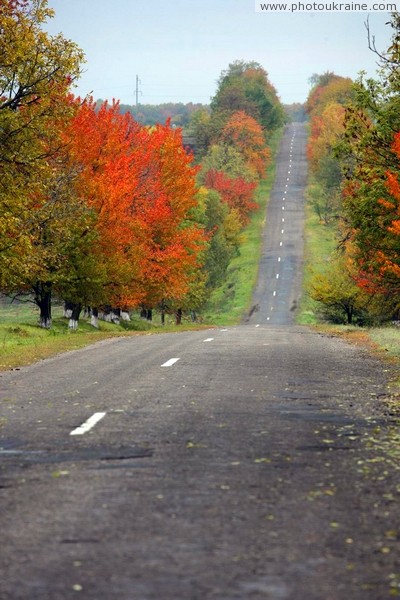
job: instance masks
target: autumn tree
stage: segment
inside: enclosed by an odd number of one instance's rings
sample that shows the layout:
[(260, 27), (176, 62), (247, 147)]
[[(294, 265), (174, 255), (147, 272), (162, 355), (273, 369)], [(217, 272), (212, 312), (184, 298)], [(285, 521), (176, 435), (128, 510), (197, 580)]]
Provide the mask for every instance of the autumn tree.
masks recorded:
[(165, 126), (160, 124), (151, 130), (143, 129), (150, 149), (150, 163), (152, 170), (152, 186), (158, 186), (159, 192), (156, 196), (154, 192), (135, 198), (133, 205), (134, 217), (141, 223), (140, 228), (144, 235), (145, 255), (148, 259), (147, 267), (142, 273), (142, 284), (145, 288), (144, 304), (154, 306), (163, 301), (183, 301), (192, 288), (201, 267), (201, 254), (204, 247), (205, 240), (202, 228), (195, 222), (191, 215), (197, 204), (196, 174), (199, 168), (192, 166), (192, 158), (183, 148), (181, 130), (172, 128), (168, 121)]
[(256, 62), (235, 61), (229, 65), (228, 69), (222, 72), (218, 82), (218, 89), (211, 103), (212, 112), (228, 113), (228, 119), (231, 113), (242, 111), (257, 120), (264, 130), (271, 131), (283, 125), (286, 119), (285, 114), (274, 87), (269, 81), (267, 72)]
[(246, 182), (242, 177), (232, 178), (228, 177), (224, 172), (210, 170), (205, 177), (205, 185), (210, 189), (217, 191), (224, 202), (232, 209), (237, 211), (242, 226), (246, 225), (249, 220), (250, 213), (257, 209), (258, 205), (253, 199), (256, 186), (255, 182)]
[(326, 106), (334, 102), (343, 106), (348, 104), (352, 99), (354, 94), (353, 89), (353, 81), (349, 78), (343, 77), (329, 71), (320, 75), (314, 74), (309, 80), (312, 86), (307, 99), (306, 106), (306, 110), (309, 115), (315, 114), (319, 114), (324, 110)]
[(134, 307), (142, 304), (153, 307), (165, 301), (182, 300), (197, 276), (203, 239), (202, 229), (190, 217), (190, 211), (197, 204), (195, 177), (197, 169), (191, 165), (191, 158), (183, 148), (180, 130), (172, 129), (169, 123), (149, 129), (138, 124), (129, 113), (121, 115), (117, 101), (110, 105), (104, 102), (98, 111), (94, 102), (88, 99), (80, 108), (68, 132), (70, 153), (80, 171), (78, 190), (96, 216), (96, 230), (99, 236), (92, 250), (105, 274), (104, 292), (108, 304), (117, 307)]
[(328, 224), (333, 218), (338, 218), (340, 211), (342, 172), (341, 166), (335, 152), (337, 146), (344, 133), (344, 122), (345, 108), (337, 102), (328, 103), (320, 114), (311, 113), (310, 124), (310, 132), (307, 149), (311, 178), (308, 194), (311, 204), (321, 220)]
[(254, 169), (247, 163), (243, 153), (232, 144), (228, 143), (219, 143), (211, 146), (208, 152), (201, 161), (201, 169), (198, 176), (199, 182), (203, 185), (208, 172), (212, 170), (222, 172), (229, 177), (233, 179), (240, 177), (247, 182), (258, 182), (258, 176)]
[(357, 285), (353, 276), (351, 262), (342, 254), (335, 254), (331, 258), (326, 268), (321, 272), (314, 274), (311, 280), (308, 291), (311, 297), (321, 305), (323, 315), (330, 320), (341, 323), (345, 323), (352, 324), (357, 318), (359, 322), (363, 317), (363, 313), (368, 303), (365, 295)]
[[(79, 76), (82, 53), (75, 44), (65, 39), (62, 35), (50, 36), (43, 29), (45, 22), (54, 14), (45, 0), (0, 0), (0, 37), (2, 50), (0, 57), (0, 282), (4, 291), (14, 293), (30, 287), (36, 273), (35, 298), (41, 310), (41, 322), (46, 325), (50, 321), (48, 296), (51, 285), (47, 278), (46, 259), (50, 250), (47, 236), (49, 231), (59, 231), (59, 238), (68, 239), (68, 220), (60, 216), (58, 209), (63, 213), (65, 207), (54, 197), (54, 190), (58, 185), (54, 172), (54, 161), (59, 151), (59, 127), (70, 119), (74, 109), (66, 99), (72, 83)], [(65, 230), (61, 233), (64, 224)]]
[(354, 249), (354, 258), (359, 270), (357, 283), (370, 293), (392, 298), (392, 316), (397, 315), (400, 298), (399, 256), (400, 249), (397, 225), (398, 211), (398, 182), (400, 171), (398, 138), (400, 130), (400, 52), (400, 15), (393, 14), (390, 22), (393, 32), (391, 45), (385, 53), (379, 54), (374, 46), (373, 37), (369, 38), (371, 48), (378, 53), (380, 61), (379, 79), (360, 77), (355, 86), (355, 97), (345, 114), (345, 135), (340, 151), (345, 177), (343, 207), (347, 233)]
[(221, 141), (226, 144), (232, 146), (240, 152), (247, 164), (256, 174), (260, 178), (265, 175), (266, 168), (270, 160), (270, 152), (266, 145), (265, 137), (262, 128), (256, 120), (242, 111), (232, 113), (221, 134)]
[(211, 102), (209, 115), (203, 112), (193, 117), (192, 126), (192, 131), (196, 137), (202, 156), (206, 154), (211, 145), (220, 143), (221, 135), (223, 130), (233, 113), (244, 112), (248, 117), (252, 117), (260, 126), (263, 131), (268, 132), (276, 130), (286, 122), (287, 117), (274, 87), (269, 80), (266, 71), (256, 62), (235, 61), (229, 65), (228, 69), (222, 71), (218, 83), (217, 91)]

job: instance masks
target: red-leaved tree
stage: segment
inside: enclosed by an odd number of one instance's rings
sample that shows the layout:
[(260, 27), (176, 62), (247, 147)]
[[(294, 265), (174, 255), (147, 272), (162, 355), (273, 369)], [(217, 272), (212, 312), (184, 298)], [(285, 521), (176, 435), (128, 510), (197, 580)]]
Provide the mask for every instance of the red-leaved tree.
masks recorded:
[(241, 178), (231, 178), (221, 171), (209, 170), (205, 177), (205, 184), (209, 189), (213, 189), (220, 193), (222, 199), (228, 204), (230, 208), (234, 208), (238, 210), (242, 224), (244, 225), (248, 222), (250, 213), (257, 209), (258, 205), (254, 200), (254, 194), (257, 184), (253, 182), (248, 182)]

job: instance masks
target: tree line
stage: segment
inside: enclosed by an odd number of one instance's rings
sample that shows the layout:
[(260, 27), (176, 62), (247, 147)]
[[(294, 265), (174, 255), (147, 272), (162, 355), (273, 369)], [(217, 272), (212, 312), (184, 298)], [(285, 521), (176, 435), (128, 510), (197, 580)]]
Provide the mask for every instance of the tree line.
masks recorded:
[(97, 103), (91, 98), (76, 98), (72, 92), (74, 83), (80, 76), (84, 55), (77, 45), (60, 35), (51, 37), (43, 28), (54, 13), (45, 0), (0, 0), (0, 35), (3, 51), (0, 62), (0, 291), (12, 296), (30, 295), (39, 308), (41, 327), (51, 327), (52, 298), (61, 298), (68, 304), (71, 327), (76, 327), (82, 308), (91, 306), (95, 320), (99, 310), (128, 311), (139, 308), (148, 316), (156, 306), (163, 312), (172, 311), (180, 318), (184, 310), (197, 311), (206, 301), (209, 291), (222, 281), (229, 262), (239, 249), (241, 232), (255, 207), (254, 193), (270, 159), (267, 136), (285, 121), (284, 111), (264, 69), (256, 63), (235, 62), (222, 74), (210, 109), (193, 112), (190, 128), (199, 150), (196, 162), (183, 146), (181, 129), (172, 126), (170, 120), (149, 126), (139, 123), (130, 112), (124, 112), (117, 101)]
[(323, 223), (334, 227), (338, 244), (324, 272), (315, 274), (310, 289), (311, 296), (322, 304), (325, 316), (334, 321), (367, 324), (398, 320), (400, 316), (400, 56), (400, 16), (393, 13), (389, 25), (392, 29), (392, 43), (385, 52), (378, 52), (372, 35), (368, 32), (369, 48), (378, 56), (379, 66), (376, 78), (368, 78), (363, 74), (354, 82), (329, 72), (315, 78), (307, 103), (310, 120), (310, 134), (308, 147), (311, 181), (308, 191), (309, 200)]

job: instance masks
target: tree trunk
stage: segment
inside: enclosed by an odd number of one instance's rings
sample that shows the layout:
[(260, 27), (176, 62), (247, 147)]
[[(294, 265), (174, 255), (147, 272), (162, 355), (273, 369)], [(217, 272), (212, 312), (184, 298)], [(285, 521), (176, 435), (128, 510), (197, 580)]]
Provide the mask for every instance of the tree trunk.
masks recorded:
[(347, 306), (345, 309), (347, 319), (347, 323), (350, 324), (352, 324), (353, 318), (353, 309), (351, 306)]
[(98, 314), (99, 316), (98, 309), (96, 308), (92, 308), (91, 315), (91, 319), (90, 323), (93, 327), (98, 328)]
[(70, 319), (72, 314), (73, 307), (73, 303), (65, 301), (64, 304), (64, 315), (63, 313), (64, 318)]
[(119, 325), (120, 324), (121, 314), (121, 309), (119, 308), (113, 308), (111, 312), (111, 320), (113, 324)]
[(69, 320), (69, 326), (68, 326), (70, 330), (78, 330), (79, 318), (82, 308), (82, 304), (73, 304), (73, 307), (71, 317)]
[(182, 310), (180, 307), (176, 312), (176, 325), (180, 325), (182, 321)]
[(163, 300), (160, 304), (161, 322), (162, 325), (166, 324), (165, 323), (165, 315), (167, 307), (166, 303)]
[(51, 282), (39, 282), (33, 287), (35, 294), (34, 299), (40, 311), (39, 324), (41, 328), (50, 329), (52, 324), (51, 309), (51, 302), (52, 286)]

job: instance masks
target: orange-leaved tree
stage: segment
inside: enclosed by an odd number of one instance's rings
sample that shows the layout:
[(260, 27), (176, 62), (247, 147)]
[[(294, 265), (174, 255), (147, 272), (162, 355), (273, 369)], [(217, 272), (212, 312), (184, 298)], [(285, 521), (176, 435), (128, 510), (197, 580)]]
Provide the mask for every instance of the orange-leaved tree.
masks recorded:
[(104, 303), (116, 306), (133, 306), (140, 302), (144, 292), (138, 283), (143, 260), (139, 237), (134, 234), (134, 221), (132, 213), (132, 204), (137, 184), (137, 174), (140, 169), (138, 153), (134, 151), (135, 139), (139, 133), (140, 127), (129, 114), (120, 115), (118, 102), (104, 103), (98, 111), (92, 99), (87, 99), (81, 105), (75, 117), (65, 134), (69, 144), (70, 155), (80, 172), (77, 184), (77, 191), (95, 215), (95, 226), (98, 238), (92, 248), (104, 283), (102, 296), (97, 299), (99, 304)]
[(247, 163), (260, 178), (264, 176), (266, 168), (270, 160), (270, 152), (266, 145), (264, 133), (259, 123), (252, 117), (247, 114), (243, 111), (237, 111), (231, 115), (222, 132), (221, 136), (221, 140), (225, 143), (233, 146), (240, 151)]
[(192, 165), (192, 158), (183, 148), (181, 130), (171, 128), (169, 121), (164, 125), (160, 124), (151, 129), (141, 128), (141, 145), (146, 147), (148, 171), (142, 174), (141, 184), (131, 207), (147, 260), (141, 275), (141, 282), (144, 293), (144, 304), (151, 307), (163, 302), (177, 302), (182, 301), (192, 285), (200, 275), (200, 269), (206, 238), (203, 230), (190, 215), (198, 203), (195, 178), (198, 168)]
[(143, 304), (152, 306), (166, 298), (181, 298), (188, 289), (190, 281), (195, 278), (204, 238), (201, 228), (190, 220), (190, 211), (196, 204), (195, 169), (183, 147), (180, 132), (171, 128), (169, 124), (149, 129), (137, 123), (129, 113), (120, 114), (118, 102), (103, 103), (98, 110), (93, 100), (87, 100), (82, 105), (68, 132), (71, 154), (81, 167), (79, 186), (80, 192), (95, 213), (98, 239), (93, 248), (105, 280), (104, 297), (98, 300), (119, 307), (133, 307)]

